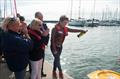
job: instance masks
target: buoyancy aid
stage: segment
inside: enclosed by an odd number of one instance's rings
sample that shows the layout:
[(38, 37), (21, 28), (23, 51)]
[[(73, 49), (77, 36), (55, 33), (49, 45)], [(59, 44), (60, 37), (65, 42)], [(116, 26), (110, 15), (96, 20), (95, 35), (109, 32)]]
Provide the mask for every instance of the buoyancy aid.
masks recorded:
[[(34, 30), (30, 29), (28, 30), (29, 34), (30, 34), (36, 38), (38, 40), (36, 41), (42, 40), (42, 36), (36, 33)], [(45, 44), (43, 43), (38, 47), (44, 49), (45, 49)]]
[(67, 37), (68, 33), (68, 28), (66, 27), (61, 28), (61, 25), (59, 23), (55, 25), (56, 35), (55, 37), (57, 44), (60, 40), (60, 43), (64, 43), (63, 42), (65, 38), (66, 35)]
[(30, 29), (28, 30), (29, 34), (30, 34), (36, 37), (37, 40), (40, 40), (41, 38), (42, 37), (33, 31), (35, 30)]

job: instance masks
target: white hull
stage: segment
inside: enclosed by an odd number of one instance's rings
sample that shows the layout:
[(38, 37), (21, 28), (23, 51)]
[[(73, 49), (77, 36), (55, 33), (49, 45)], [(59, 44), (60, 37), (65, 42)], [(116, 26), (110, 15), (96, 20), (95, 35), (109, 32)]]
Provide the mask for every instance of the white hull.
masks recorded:
[(100, 26), (120, 26), (120, 24), (115, 22), (111, 23), (112, 22), (100, 22)]
[(85, 20), (81, 20), (77, 19), (79, 20), (73, 19), (75, 20), (70, 20), (69, 25), (72, 26), (84, 26), (85, 22)]
[(85, 26), (89, 26), (94, 27), (99, 26), (99, 23), (95, 22), (94, 23), (90, 22), (86, 22)]
[(91, 20), (87, 20), (85, 24), (85, 26), (89, 26), (87, 27), (91, 26), (89, 27), (95, 27), (99, 26), (99, 20), (93, 19)]

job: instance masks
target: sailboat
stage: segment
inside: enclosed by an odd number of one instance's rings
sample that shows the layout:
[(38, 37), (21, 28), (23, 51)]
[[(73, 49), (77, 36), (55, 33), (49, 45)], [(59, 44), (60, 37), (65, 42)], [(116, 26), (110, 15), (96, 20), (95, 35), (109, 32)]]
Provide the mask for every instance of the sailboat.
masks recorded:
[[(79, 26), (83, 27), (85, 23), (85, 19), (84, 18), (80, 18), (80, 10), (81, 6), (80, 8), (81, 4), (81, 0), (79, 0), (79, 15), (78, 19), (70, 19), (70, 20), (69, 23), (70, 26)], [(72, 12), (73, 4), (73, 0), (71, 0), (71, 13), (70, 18), (73, 17), (72, 16)]]
[[(13, 17), (16, 17), (17, 14), (16, 0), (0, 0), (0, 27), (1, 27), (1, 25), (4, 18), (8, 16), (13, 16)], [(10, 3), (10, 4), (7, 4)], [(10, 13), (10, 12), (12, 12)], [(10, 11), (11, 10), (11, 11)], [(2, 16), (3, 15), (3, 16)]]
[(100, 21), (97, 19), (93, 19), (95, 18), (86, 20), (86, 26), (91, 27), (95, 27), (99, 26)]
[(99, 20), (97, 19), (95, 19), (95, 8), (96, 0), (94, 0), (94, 5), (93, 10), (94, 8), (93, 14), (93, 18), (91, 19), (86, 20), (86, 26), (91, 27), (95, 27), (99, 26)]
[[(120, 26), (119, 14), (118, 9), (117, 7), (115, 13), (114, 11), (114, 16), (113, 16), (110, 14), (112, 13), (107, 11), (108, 9), (107, 10), (106, 8), (106, 12), (103, 12), (102, 19), (100, 22), (100, 26)], [(113, 17), (114, 17), (114, 18), (113, 19)]]

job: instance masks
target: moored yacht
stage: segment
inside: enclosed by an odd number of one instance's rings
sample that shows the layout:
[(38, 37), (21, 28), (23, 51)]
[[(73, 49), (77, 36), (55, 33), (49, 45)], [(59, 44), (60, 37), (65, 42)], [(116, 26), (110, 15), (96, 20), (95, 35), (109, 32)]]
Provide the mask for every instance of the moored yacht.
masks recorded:
[(95, 18), (86, 20), (85, 26), (91, 27), (95, 27), (99, 26), (99, 20), (97, 19), (93, 19)]
[(114, 20), (110, 21), (106, 20), (107, 21), (100, 21), (100, 26), (120, 26), (120, 21), (116, 21)]
[(83, 27), (85, 24), (85, 19), (83, 18), (79, 18), (81, 19), (72, 19), (69, 21), (69, 25), (72, 26), (79, 26)]

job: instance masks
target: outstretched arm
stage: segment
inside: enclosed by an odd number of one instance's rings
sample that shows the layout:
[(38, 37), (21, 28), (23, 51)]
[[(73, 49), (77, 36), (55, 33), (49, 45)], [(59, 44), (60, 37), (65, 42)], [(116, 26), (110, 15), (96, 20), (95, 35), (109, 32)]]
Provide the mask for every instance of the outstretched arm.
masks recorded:
[(87, 32), (87, 30), (75, 29), (68, 28), (68, 32), (82, 32), (83, 33)]

